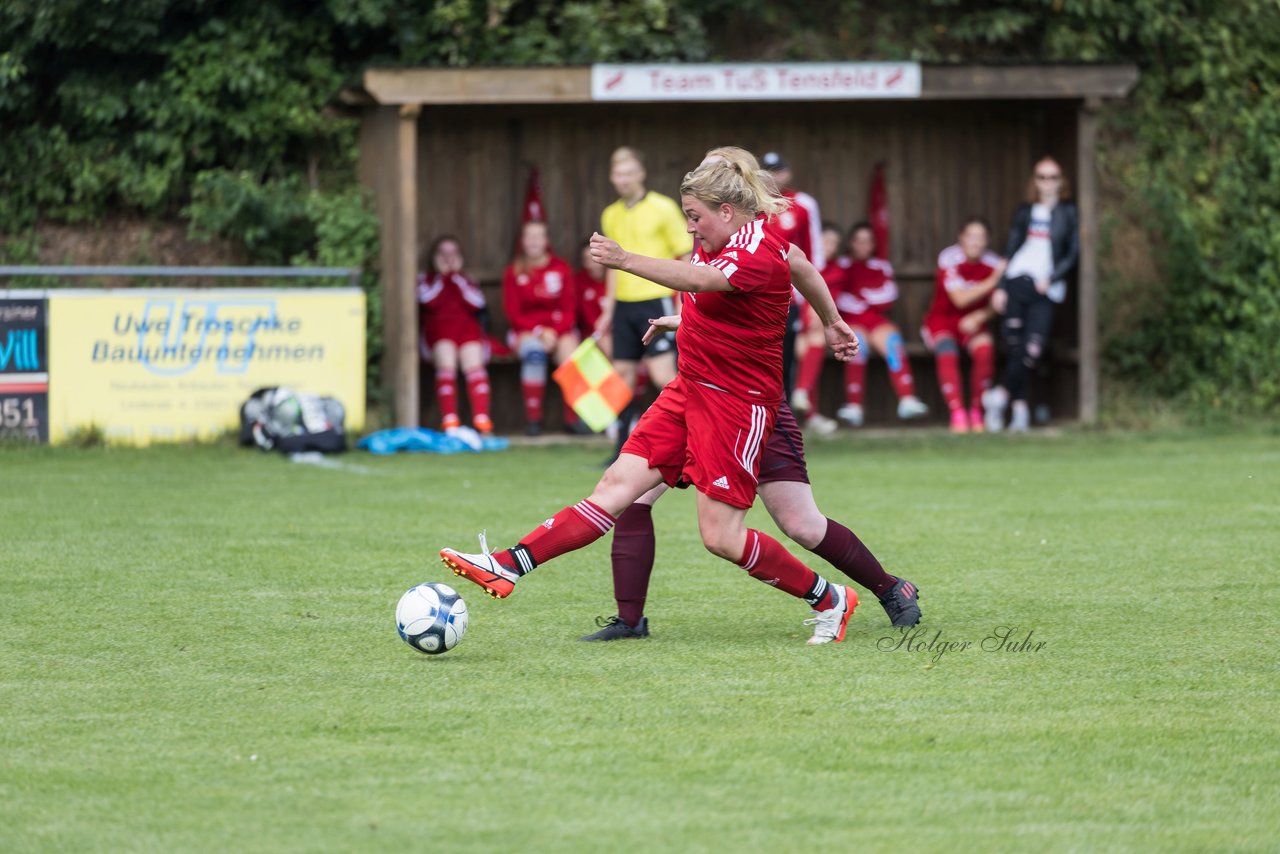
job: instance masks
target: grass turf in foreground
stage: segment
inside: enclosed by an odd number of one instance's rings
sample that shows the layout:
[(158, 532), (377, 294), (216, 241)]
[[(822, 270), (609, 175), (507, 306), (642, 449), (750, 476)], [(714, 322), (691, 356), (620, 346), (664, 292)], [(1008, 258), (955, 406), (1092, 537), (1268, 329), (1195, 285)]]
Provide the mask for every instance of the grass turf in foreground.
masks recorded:
[[(651, 641), (579, 645), (595, 614), (611, 614), (607, 541), (539, 569), (510, 600), (495, 603), (459, 579), (473, 616), (463, 644), (444, 657), (417, 656), (395, 636), (391, 609), (402, 590), (424, 580), (455, 581), (434, 557), (440, 545), (470, 548), (480, 527), (502, 545), (588, 490), (598, 475), (598, 447), (527, 449), (480, 457), (346, 458), (370, 473), (317, 469), (230, 448), (128, 450), (0, 449), (3, 595), (0, 599), (0, 850), (171, 850), (589, 850), (613, 843), (670, 850), (934, 849), (1267, 849), (1280, 840), (1277, 657), (1280, 444), (1270, 437), (1182, 434), (1160, 437), (1083, 436), (1014, 442), (995, 436), (819, 443), (809, 451), (820, 506), (861, 533), (887, 566), (921, 585), (927, 631), (904, 643), (867, 593), (843, 645), (805, 647), (804, 607), (702, 551), (688, 493), (671, 494), (657, 507), (658, 565), (650, 601)], [(1037, 652), (981, 649), (999, 625), (1045, 645)], [(751, 523), (774, 531), (758, 508)]]

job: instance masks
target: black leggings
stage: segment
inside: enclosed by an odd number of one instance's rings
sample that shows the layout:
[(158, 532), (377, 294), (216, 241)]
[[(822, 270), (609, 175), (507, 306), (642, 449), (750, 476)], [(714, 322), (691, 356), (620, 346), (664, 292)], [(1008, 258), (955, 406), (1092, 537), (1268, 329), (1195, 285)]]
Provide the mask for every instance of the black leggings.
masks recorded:
[(1003, 284), (1009, 298), (1001, 326), (1007, 347), (1007, 360), (1000, 385), (1004, 387), (1012, 400), (1026, 400), (1028, 375), (1034, 370), (1045, 351), (1053, 319), (1054, 303), (1045, 295), (1038, 293), (1031, 277), (1023, 276), (1008, 280)]

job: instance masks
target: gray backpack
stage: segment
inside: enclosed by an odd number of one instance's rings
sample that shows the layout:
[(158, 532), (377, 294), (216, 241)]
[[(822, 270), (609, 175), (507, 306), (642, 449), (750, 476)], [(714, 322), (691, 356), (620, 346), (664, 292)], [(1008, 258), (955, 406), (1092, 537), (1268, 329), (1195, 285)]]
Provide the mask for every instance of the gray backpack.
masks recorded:
[(287, 387), (267, 387), (255, 391), (242, 406), (240, 412), (240, 445), (256, 445), (264, 451), (277, 450), (283, 453), (311, 452), (334, 453), (346, 451), (345, 410), (336, 398), (301, 393)]

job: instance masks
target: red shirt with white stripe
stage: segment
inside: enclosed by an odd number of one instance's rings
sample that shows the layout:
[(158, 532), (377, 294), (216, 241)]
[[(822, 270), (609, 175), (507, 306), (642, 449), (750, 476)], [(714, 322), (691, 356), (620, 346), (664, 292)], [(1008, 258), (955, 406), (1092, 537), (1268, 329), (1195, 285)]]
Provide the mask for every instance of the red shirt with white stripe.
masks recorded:
[(504, 308), (510, 329), (515, 333), (530, 332), (541, 327), (554, 329), (559, 336), (575, 329), (577, 318), (577, 294), (571, 268), (559, 258), (551, 254), (545, 264), (522, 273), (517, 271), (514, 265), (508, 266), (504, 274), (503, 285)]
[(427, 344), (432, 345), (441, 340), (452, 340), (459, 344), (481, 339), (483, 334), (476, 316), (486, 305), (484, 294), (474, 281), (462, 273), (437, 274), (429, 277), (425, 272), (418, 276), (417, 291), (422, 332)]
[(778, 215), (774, 223), (778, 232), (785, 243), (795, 244), (808, 258), (815, 268), (822, 270), (826, 263), (821, 237), (821, 217), (816, 200), (808, 194), (790, 189), (785, 189), (780, 192), (789, 204), (788, 208)]
[(682, 319), (677, 336), (678, 370), (687, 379), (728, 392), (752, 403), (775, 407), (782, 399), (782, 347), (791, 295), (791, 279), (787, 243), (765, 226), (764, 216), (743, 225), (721, 252), (709, 260), (703, 251), (695, 252), (692, 264), (708, 264), (723, 272), (733, 289), (725, 292), (684, 293)]
[(995, 253), (987, 251), (976, 261), (968, 259), (960, 245), (952, 245), (943, 250), (938, 257), (933, 300), (925, 320), (926, 326), (944, 326), (957, 323), (964, 315), (988, 307), (990, 300), (990, 293), (962, 309), (956, 306), (949, 295), (972, 290), (992, 275), (1000, 259)]
[(898, 291), (892, 266), (886, 259), (872, 258), (864, 261), (853, 260), (849, 266), (848, 293), (855, 301), (848, 304), (852, 306), (863, 306), (859, 311), (849, 312), (857, 315), (871, 310), (878, 313), (885, 312), (897, 301)]
[(846, 256), (840, 256), (829, 261), (820, 271), (836, 306), (843, 316), (853, 316), (867, 311), (867, 304), (852, 294), (852, 259)]

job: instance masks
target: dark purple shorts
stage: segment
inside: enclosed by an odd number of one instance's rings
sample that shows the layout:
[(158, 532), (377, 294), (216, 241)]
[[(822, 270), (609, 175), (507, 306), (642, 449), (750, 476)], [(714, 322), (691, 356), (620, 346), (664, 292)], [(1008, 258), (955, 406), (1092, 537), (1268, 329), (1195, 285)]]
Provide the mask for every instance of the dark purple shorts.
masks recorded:
[(784, 401), (779, 407), (774, 430), (763, 449), (758, 480), (759, 484), (778, 481), (809, 483), (805, 458), (802, 432), (788, 404)]

